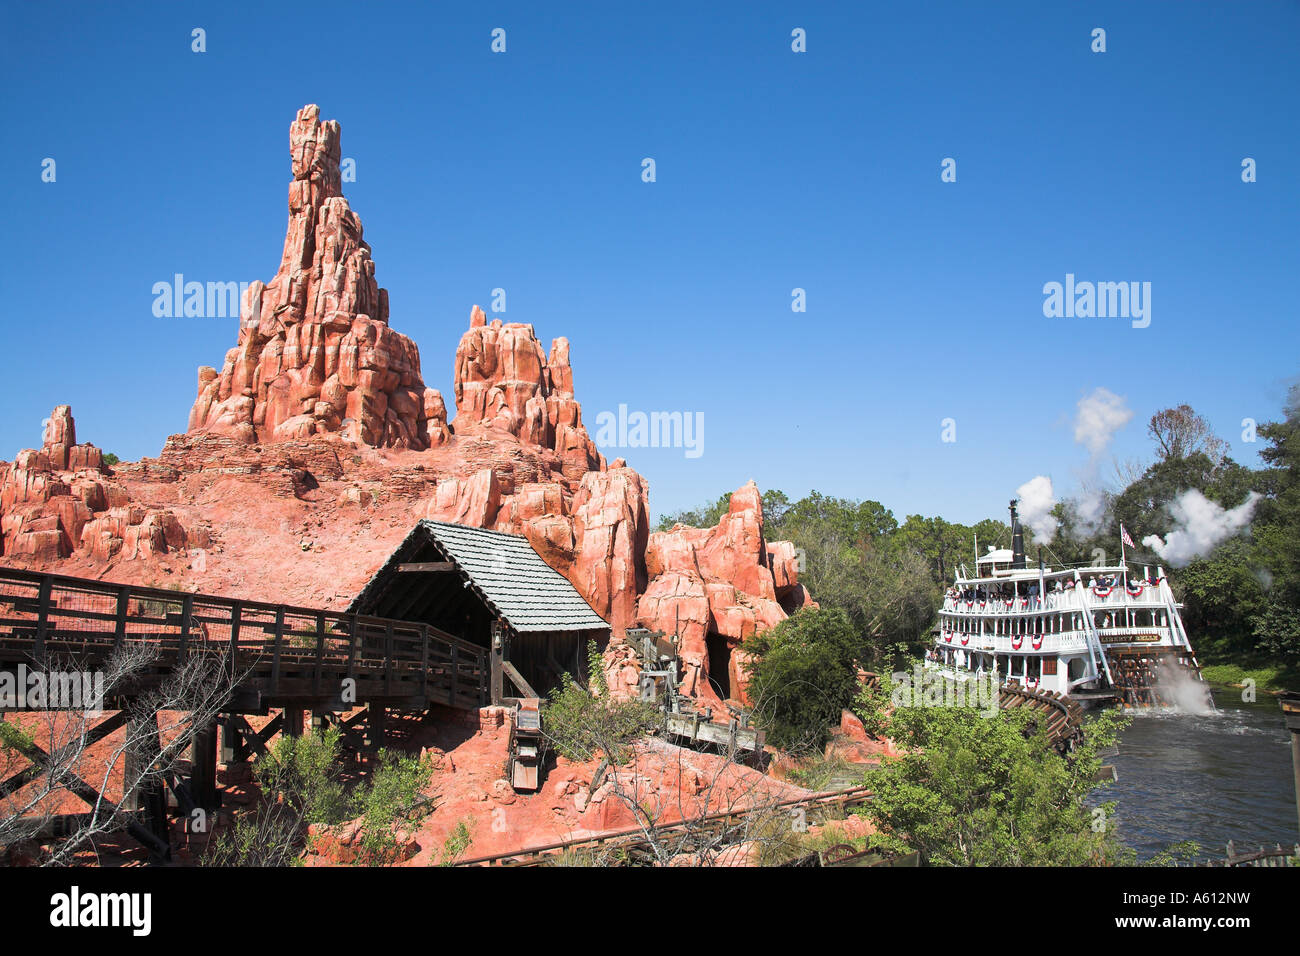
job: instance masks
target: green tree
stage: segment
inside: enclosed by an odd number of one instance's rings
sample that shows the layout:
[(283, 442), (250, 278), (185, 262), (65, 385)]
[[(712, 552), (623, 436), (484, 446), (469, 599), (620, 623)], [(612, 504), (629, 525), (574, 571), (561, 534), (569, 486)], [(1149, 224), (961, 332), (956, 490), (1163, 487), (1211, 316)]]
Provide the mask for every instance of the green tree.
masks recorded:
[(768, 742), (781, 749), (801, 753), (820, 749), (827, 739), (832, 725), (838, 724), (842, 710), (852, 702), (857, 688), (856, 665), (861, 642), (847, 615), (838, 608), (802, 609), (770, 630), (746, 640), (746, 651), (753, 655), (748, 690), (757, 722), (765, 730)]
[(991, 717), (972, 707), (900, 707), (888, 712), (884, 705), (892, 690), (887, 679), (879, 692), (863, 692), (856, 708), (872, 730), (885, 733), (898, 744), (902, 756), (889, 758), (867, 775), (874, 799), (863, 811), (877, 829), (867, 845), (888, 853), (919, 852), (928, 865), (977, 866), (1102, 865), (1133, 862), (1133, 854), (1121, 846), (1109, 821), (1113, 805), (1088, 806), (1087, 797), (1095, 788), (1102, 753), (1111, 745), (1127, 719), (1111, 711), (1089, 723), (1087, 740), (1066, 759), (1055, 754), (1041, 728), (1031, 730), (1032, 713), (1019, 710), (1002, 711)]
[(1281, 421), (1260, 426), (1257, 432), (1270, 444), (1259, 453), (1266, 465), (1261, 483), (1268, 498), (1258, 513), (1255, 536), (1258, 562), (1268, 583), (1266, 605), (1256, 617), (1252, 633), (1258, 640), (1260, 649), (1289, 664), (1300, 665), (1300, 384), (1291, 388)]

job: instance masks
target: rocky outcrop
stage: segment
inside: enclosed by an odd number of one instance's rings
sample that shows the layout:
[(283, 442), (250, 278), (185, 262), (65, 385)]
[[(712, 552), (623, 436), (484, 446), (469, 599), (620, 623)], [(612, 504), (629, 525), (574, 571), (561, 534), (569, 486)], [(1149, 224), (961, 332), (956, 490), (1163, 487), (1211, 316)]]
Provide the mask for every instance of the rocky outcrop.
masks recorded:
[(76, 443), (75, 423), (68, 405), (57, 406), (46, 424), (42, 449), (21, 451), (12, 465), (0, 466), (0, 555), (17, 562), (41, 566), (78, 553), (104, 562), (119, 556), (128, 560), (185, 548), (193, 542), (205, 547), (209, 537), (205, 529), (187, 530), (170, 510), (133, 505), (126, 490), (105, 473), (102, 452), (93, 445)]
[(221, 373), (208, 366), (198, 369), (198, 396), (189, 417), (189, 431), (231, 436), (249, 443), (305, 439), (334, 432), (351, 441), (377, 446), (422, 449), (447, 441), (446, 411), (441, 394), (423, 385), (418, 349), (412, 340), (390, 329), (387, 291), (377, 286), (370, 246), (363, 240), (361, 222), (342, 195), (340, 176), (340, 127), (336, 121), (321, 122), (317, 105), (302, 108), (290, 129), (292, 180), (289, 190), (289, 220), (280, 268), (270, 283), (252, 282), (242, 298), (238, 344), (227, 353)]
[(574, 398), (568, 339), (554, 339), (548, 359), (531, 324), (488, 322), (480, 307), (473, 307), (469, 330), (462, 336), (456, 354), (454, 389), (457, 415), (451, 427), (457, 435), (510, 435), (522, 443), (553, 451), (558, 457), (562, 476), (574, 487), (588, 471), (605, 470), (606, 464), (582, 423), (580, 404)]
[[(637, 619), (643, 626), (679, 636), (683, 693), (704, 697), (728, 696), (744, 702), (747, 677), (743, 641), (779, 623), (795, 610), (809, 603), (807, 593), (798, 582), (798, 557), (790, 542), (767, 543), (764, 538), (762, 499), (753, 481), (732, 494), (728, 511), (713, 529), (697, 529), (681, 525), (649, 535), (645, 559), (649, 582), (637, 605)], [(710, 672), (723, 661), (726, 673)]]

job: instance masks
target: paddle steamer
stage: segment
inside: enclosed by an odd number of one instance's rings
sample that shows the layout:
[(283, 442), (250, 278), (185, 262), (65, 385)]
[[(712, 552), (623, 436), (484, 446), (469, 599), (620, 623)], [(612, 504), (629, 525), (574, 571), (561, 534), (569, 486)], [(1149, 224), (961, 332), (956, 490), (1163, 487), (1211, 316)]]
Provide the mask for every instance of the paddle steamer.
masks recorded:
[(1123, 528), (1120, 563), (1057, 569), (1045, 566), (1040, 555), (1035, 567), (1026, 562), (1023, 533), (1014, 499), (1011, 503), (1012, 549), (993, 549), (975, 558), (976, 572), (971, 576), (963, 564), (945, 596), (926, 666), (947, 672), (959, 679), (995, 677), (1000, 683), (1061, 694), (1085, 703), (1116, 703), (1126, 706), (1175, 706), (1185, 704), (1184, 696), (1204, 697), (1205, 685), (1164, 569), (1158, 566), (1129, 567), (1125, 557), (1126, 533)]

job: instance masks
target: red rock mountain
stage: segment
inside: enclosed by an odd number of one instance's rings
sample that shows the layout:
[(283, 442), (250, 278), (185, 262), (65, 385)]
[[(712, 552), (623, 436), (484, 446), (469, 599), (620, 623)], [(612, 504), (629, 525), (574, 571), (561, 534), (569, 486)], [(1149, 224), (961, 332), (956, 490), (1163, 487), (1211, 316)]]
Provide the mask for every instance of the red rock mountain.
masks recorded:
[[(453, 422), (438, 391), (424, 386), (415, 342), (390, 328), (388, 294), (379, 287), (360, 221), (340, 192), (340, 126), (307, 105), (290, 127), (289, 221), (280, 268), (269, 284), (253, 283), (242, 299), (237, 345), (226, 354), (221, 372), (203, 366), (187, 433), (169, 437), (158, 457), (106, 467), (97, 447), (77, 443), (70, 407), (56, 407), (39, 450), (22, 451), (12, 465), (0, 463), (0, 562), (121, 581), (325, 607), (346, 605), (418, 519), (426, 517), (523, 534), (614, 627), (616, 637), (638, 624), (680, 635), (686, 689), (703, 696), (744, 696), (744, 640), (808, 602), (789, 542), (765, 542), (760, 495), (752, 482), (737, 491), (717, 528), (650, 532), (647, 481), (621, 459), (609, 466), (583, 425), (566, 338), (556, 338), (545, 352), (531, 325), (488, 320), (476, 305), (455, 353)], [(606, 656), (621, 688), (634, 688), (637, 674), (617, 640)]]

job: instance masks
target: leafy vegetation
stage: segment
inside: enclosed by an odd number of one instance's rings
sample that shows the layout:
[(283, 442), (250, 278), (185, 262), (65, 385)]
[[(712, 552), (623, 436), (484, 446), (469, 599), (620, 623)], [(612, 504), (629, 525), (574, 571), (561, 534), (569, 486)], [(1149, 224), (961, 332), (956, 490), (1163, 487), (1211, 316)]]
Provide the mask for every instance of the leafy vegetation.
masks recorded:
[(1133, 853), (1121, 845), (1110, 822), (1113, 804), (1090, 807), (1086, 799), (1095, 787), (1102, 754), (1112, 747), (1127, 718), (1111, 710), (1090, 722), (1086, 740), (1067, 759), (1055, 756), (1041, 728), (1030, 733), (1031, 713), (1020, 710), (1003, 711), (991, 717), (974, 708), (948, 707), (887, 709), (891, 686), (887, 676), (877, 691), (865, 690), (856, 703), (864, 722), (894, 739), (902, 752), (868, 773), (867, 782), (875, 797), (863, 811), (878, 830), (868, 840), (868, 847), (892, 854), (917, 851), (928, 865), (1109, 865), (1134, 863)]
[(463, 818), (456, 825), (444, 841), (437, 866), (448, 867), (453, 866), (462, 858), (472, 842), (472, 834), (470, 826)]
[(754, 655), (747, 694), (754, 703), (755, 721), (765, 730), (768, 742), (788, 752), (809, 753), (819, 750), (825, 743), (832, 725), (837, 724), (842, 710), (853, 701), (857, 686), (856, 663), (862, 647), (857, 631), (843, 609), (802, 609), (772, 629), (747, 640), (746, 649)]
[(631, 742), (655, 728), (658, 723), (657, 709), (646, 701), (614, 699), (608, 691), (598, 649), (592, 641), (587, 648), (592, 690), (585, 689), (570, 676), (554, 689), (543, 706), (542, 725), (545, 738), (562, 756), (579, 763), (601, 756), (617, 765), (627, 761)]
[(306, 830), (310, 824), (336, 825), (359, 818), (358, 839), (359, 861), (372, 866), (392, 862), (397, 852), (396, 826), (419, 808), (422, 788), (429, 782), (432, 767), (426, 758), (383, 749), (377, 755), (375, 768), (369, 779), (348, 788), (342, 778), (341, 733), (335, 726), (322, 733), (280, 737), (253, 769), (263, 791), (264, 803), (247, 814), (242, 814), (211, 846), (207, 861), (210, 865), (286, 865), (295, 862), (306, 843)]

